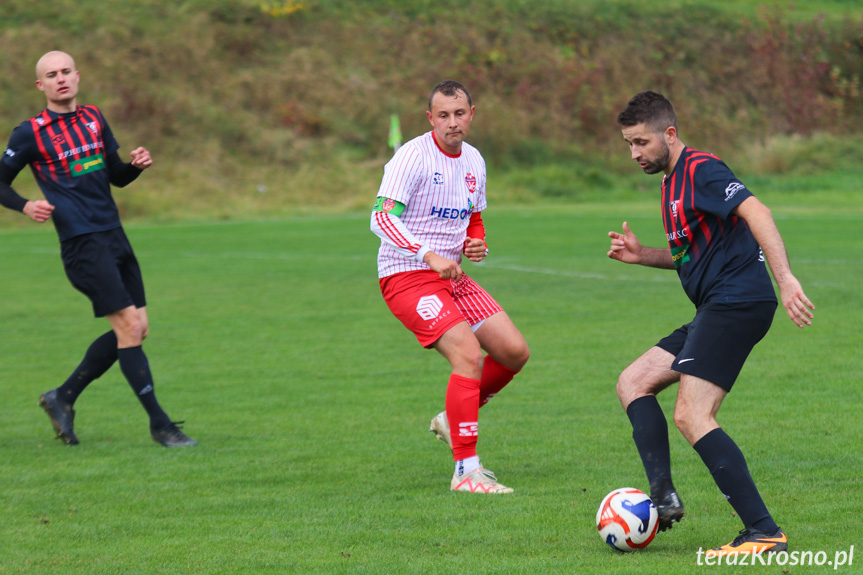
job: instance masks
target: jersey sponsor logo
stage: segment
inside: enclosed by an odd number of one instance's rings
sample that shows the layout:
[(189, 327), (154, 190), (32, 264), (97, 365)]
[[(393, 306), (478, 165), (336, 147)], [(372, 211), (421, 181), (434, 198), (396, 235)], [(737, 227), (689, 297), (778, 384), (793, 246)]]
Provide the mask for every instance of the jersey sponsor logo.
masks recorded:
[(676, 246), (671, 248), (672, 259), (675, 267), (675, 269), (679, 269), (682, 265), (690, 260), (688, 253), (689, 244), (681, 246)]
[(58, 159), (61, 160), (72, 156), (79, 155), (82, 153), (101, 148), (103, 147), (103, 143), (100, 141), (98, 141), (93, 143), (87, 144), (61, 152), (58, 156)]
[(84, 158), (70, 162), (70, 168), (72, 177), (77, 177), (103, 169), (105, 166), (104, 157), (100, 154)]
[(439, 298), (435, 295), (421, 297), (417, 303), (416, 310), (420, 317), (425, 320), (430, 320), (435, 318), (443, 308), (443, 304)]
[(444, 179), (442, 174), (438, 172), (435, 172), (433, 176), (433, 183), (436, 185), (443, 185), (444, 183)]
[(465, 177), (465, 182), (470, 193), (475, 193), (477, 186), (477, 181), (475, 177), (471, 173), (467, 173)]
[(429, 215), (435, 217), (452, 220), (460, 219), (463, 220), (472, 214), (474, 206), (472, 202), (470, 202), (468, 208), (459, 210), (459, 208), (447, 208), (432, 206)]
[(742, 183), (738, 182), (733, 182), (729, 184), (725, 190), (725, 201), (728, 201), (734, 197), (740, 190), (745, 189), (745, 187)]
[(667, 238), (669, 242), (679, 239), (683, 239), (688, 237), (688, 229), (681, 229), (671, 233), (667, 233)]

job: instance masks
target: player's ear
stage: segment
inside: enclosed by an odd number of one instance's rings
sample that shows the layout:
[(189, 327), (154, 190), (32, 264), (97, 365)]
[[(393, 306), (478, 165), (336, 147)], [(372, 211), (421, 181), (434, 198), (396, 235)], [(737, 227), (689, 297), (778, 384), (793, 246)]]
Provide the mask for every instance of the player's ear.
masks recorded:
[(677, 140), (677, 132), (675, 127), (670, 126), (665, 129), (664, 136), (667, 145), (673, 145)]

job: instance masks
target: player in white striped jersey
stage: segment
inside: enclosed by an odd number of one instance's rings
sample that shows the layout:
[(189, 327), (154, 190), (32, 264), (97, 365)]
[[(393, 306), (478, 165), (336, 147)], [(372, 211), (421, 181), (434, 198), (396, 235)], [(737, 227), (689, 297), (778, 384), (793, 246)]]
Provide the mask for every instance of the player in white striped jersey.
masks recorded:
[(511, 381), (530, 357), (525, 339), (496, 301), (462, 271), (462, 255), (477, 263), (489, 255), (481, 213), (486, 207), (486, 165), (478, 150), (465, 142), (475, 111), (468, 91), (462, 84), (448, 80), (437, 85), (431, 92), (427, 116), (433, 129), (403, 145), (387, 165), (371, 219), (371, 230), (382, 239), (378, 255), (378, 271), (381, 291), (392, 313), (413, 333), (424, 347), (435, 349), (449, 361), (452, 369), (447, 387), (445, 410), (432, 419), (431, 430), (451, 447), (456, 464), (450, 489), (478, 493), (508, 493), (514, 491), (496, 481), (494, 474), (483, 467), (476, 453), (479, 408)]

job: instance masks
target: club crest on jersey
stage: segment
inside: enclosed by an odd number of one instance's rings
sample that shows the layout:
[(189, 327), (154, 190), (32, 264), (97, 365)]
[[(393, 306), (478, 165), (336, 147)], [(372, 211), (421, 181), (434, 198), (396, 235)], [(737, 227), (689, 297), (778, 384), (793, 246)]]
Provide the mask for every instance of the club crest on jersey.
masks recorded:
[(435, 172), (433, 176), (433, 183), (436, 185), (443, 185), (444, 181), (443, 175), (439, 172)]
[(469, 192), (474, 193), (477, 187), (477, 181), (475, 177), (471, 173), (467, 173), (465, 177), (465, 181)]
[(388, 212), (392, 211), (395, 208), (396, 204), (392, 199), (386, 198), (385, 198), (383, 202), (381, 208), (382, 206), (383, 211)]
[(62, 134), (58, 134), (51, 138), (51, 142), (56, 146), (61, 144), (65, 142), (65, 138)]
[(669, 202), (669, 206), (672, 214), (672, 217), (676, 219), (679, 215), (679, 210), (682, 200), (674, 200)]

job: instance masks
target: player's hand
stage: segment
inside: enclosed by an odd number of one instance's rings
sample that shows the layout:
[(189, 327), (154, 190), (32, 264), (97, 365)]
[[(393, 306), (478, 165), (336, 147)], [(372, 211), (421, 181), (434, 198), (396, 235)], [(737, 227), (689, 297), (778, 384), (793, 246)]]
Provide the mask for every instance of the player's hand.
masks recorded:
[(153, 164), (149, 151), (142, 147), (132, 150), (130, 154), (132, 159), (131, 164), (135, 167), (142, 170), (151, 166)]
[(462, 278), (463, 272), (458, 263), (449, 259), (438, 255), (430, 251), (425, 254), (423, 259), (425, 263), (429, 265), (432, 270), (438, 273), (441, 279), (454, 279), (457, 283)]
[(795, 277), (791, 276), (779, 284), (782, 303), (790, 319), (799, 327), (811, 326), (811, 321), (814, 316), (811, 310), (815, 309), (814, 305), (808, 298), (803, 291), (799, 282)]
[(47, 201), (43, 200), (38, 200), (36, 201), (28, 201), (23, 208), (23, 213), (36, 222), (43, 223), (49, 219), (55, 207)]
[(614, 232), (609, 232), (608, 235), (611, 239), (610, 249), (607, 254), (609, 258), (617, 260), (625, 263), (636, 264), (641, 263), (642, 259), (642, 245), (629, 227), (627, 222), (623, 221), (622, 228), (624, 233)]
[(481, 262), (488, 254), (488, 248), (484, 240), (467, 237), (464, 244), (464, 254), (471, 262)]

